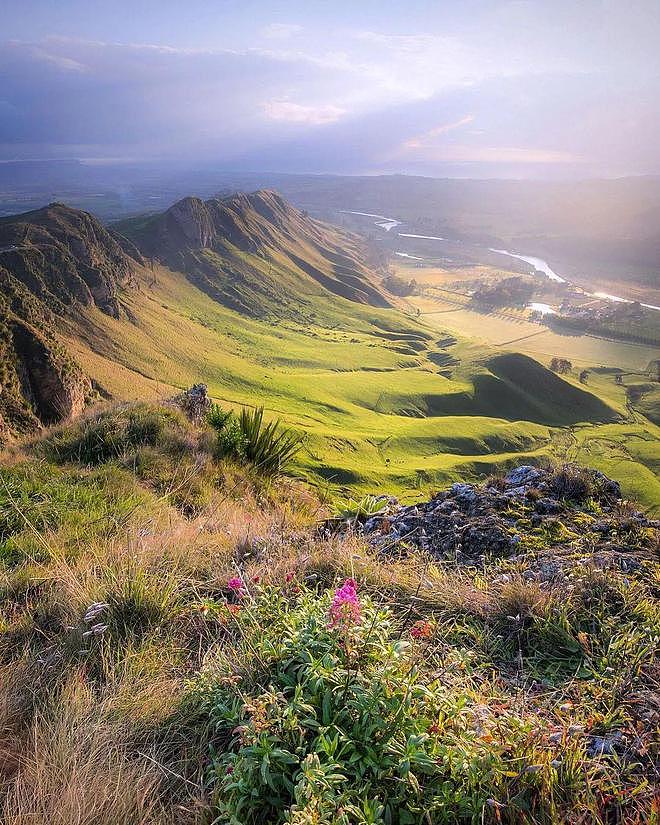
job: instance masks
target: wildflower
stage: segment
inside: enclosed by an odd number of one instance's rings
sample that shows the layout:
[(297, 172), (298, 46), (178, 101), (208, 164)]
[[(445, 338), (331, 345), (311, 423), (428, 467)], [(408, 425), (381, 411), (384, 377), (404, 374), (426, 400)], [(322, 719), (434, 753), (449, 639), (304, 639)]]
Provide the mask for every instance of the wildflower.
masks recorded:
[(227, 583), (228, 588), (234, 592), (236, 596), (240, 598), (244, 593), (244, 588), (242, 580), (238, 577), (231, 577)]
[(234, 770), (234, 768), (232, 765), (228, 765), (226, 769), (226, 774), (229, 775), (233, 774)]
[(430, 726), (426, 729), (428, 733), (433, 735), (441, 733), (440, 732), (440, 726), (436, 723), (429, 725)]
[(241, 608), (240, 605), (234, 604), (229, 604), (227, 605), (226, 605), (228, 612), (233, 616), (237, 616), (240, 612)]
[(286, 583), (290, 583), (293, 579), (294, 577), (294, 573), (292, 572), (288, 572), (285, 577), (285, 579)]
[(261, 577), (258, 575), (254, 575), (251, 580), (255, 585), (260, 583)]
[(343, 626), (346, 628), (352, 624), (359, 623), (361, 613), (359, 600), (357, 596), (357, 583), (352, 579), (346, 579), (343, 585), (335, 591), (329, 611), (329, 617), (328, 628), (333, 629)]
[(429, 621), (423, 620), (418, 620), (413, 625), (410, 631), (411, 636), (416, 639), (429, 639), (433, 634), (433, 626)]

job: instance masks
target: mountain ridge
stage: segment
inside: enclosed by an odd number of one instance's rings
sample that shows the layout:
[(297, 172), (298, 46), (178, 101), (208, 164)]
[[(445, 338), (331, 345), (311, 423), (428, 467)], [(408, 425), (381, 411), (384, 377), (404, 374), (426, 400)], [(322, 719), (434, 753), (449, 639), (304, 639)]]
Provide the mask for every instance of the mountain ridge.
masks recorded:
[(107, 229), (92, 215), (59, 203), (52, 203), (43, 208), (0, 219), (0, 266), (4, 266), (38, 298), (48, 303), (57, 311), (76, 303), (95, 305), (108, 314), (118, 318), (121, 310), (118, 292), (133, 282), (133, 269), (143, 262), (136, 248)]
[(133, 242), (142, 254), (183, 272), (216, 300), (252, 316), (309, 316), (312, 297), (331, 293), (358, 303), (390, 308), (393, 303), (379, 286), (376, 275), (364, 262), (364, 250), (358, 237), (315, 220), (292, 206), (273, 190), (259, 190), (252, 193), (237, 193), (225, 198), (203, 199), (191, 196), (183, 198), (162, 213), (125, 220), (114, 225), (117, 231)]

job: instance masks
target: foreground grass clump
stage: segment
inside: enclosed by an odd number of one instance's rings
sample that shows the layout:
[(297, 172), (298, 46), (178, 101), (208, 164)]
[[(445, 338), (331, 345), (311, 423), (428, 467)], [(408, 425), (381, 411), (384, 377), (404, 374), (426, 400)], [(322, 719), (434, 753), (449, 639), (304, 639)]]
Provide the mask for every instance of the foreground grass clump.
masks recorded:
[(219, 468), (214, 455), (213, 434), (210, 428), (196, 426), (180, 411), (171, 407), (146, 404), (113, 406), (86, 417), (76, 424), (57, 428), (34, 448), (49, 461), (59, 465), (74, 463), (89, 467), (113, 464), (128, 471), (158, 495), (166, 499), (188, 515), (196, 515), (210, 501), (213, 488), (219, 483)]
[[(75, 443), (85, 423), (52, 431), (42, 440), (8, 456), (0, 474), (0, 816), (2, 825), (249, 825), (253, 823), (476, 825), (604, 825), (653, 823), (657, 721), (658, 580), (653, 528), (624, 503), (605, 512), (590, 490), (582, 503), (566, 494), (564, 513), (532, 526), (533, 500), (510, 501), (505, 514), (521, 539), (515, 556), (462, 563), (434, 558), (412, 549), (392, 554), (370, 548), (357, 526), (383, 506), (379, 498), (338, 503), (334, 520), (313, 490), (286, 476), (266, 478), (248, 465), (218, 458), (213, 429), (155, 412), (164, 425), (150, 443), (125, 445), (94, 464), (45, 457), (53, 438)], [(206, 493), (197, 509), (182, 507), (175, 491), (189, 474)], [(104, 412), (130, 429), (125, 407)], [(152, 415), (142, 406), (135, 418)]]
[(118, 458), (139, 447), (159, 445), (171, 452), (183, 452), (193, 446), (190, 440), (190, 428), (183, 414), (171, 408), (148, 405), (133, 405), (110, 408), (84, 419), (76, 425), (58, 429), (43, 443), (45, 454), (53, 460), (60, 462), (76, 462), (86, 465), (94, 465)]

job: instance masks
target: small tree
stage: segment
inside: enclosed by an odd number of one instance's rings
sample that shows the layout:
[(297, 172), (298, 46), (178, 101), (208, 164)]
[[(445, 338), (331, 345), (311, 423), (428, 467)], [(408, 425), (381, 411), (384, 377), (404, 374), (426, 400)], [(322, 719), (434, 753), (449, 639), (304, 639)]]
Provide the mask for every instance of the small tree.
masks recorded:
[(568, 360), (563, 358), (557, 357), (553, 357), (550, 364), (550, 369), (554, 372), (560, 374), (565, 374), (570, 373), (573, 367), (572, 363)]

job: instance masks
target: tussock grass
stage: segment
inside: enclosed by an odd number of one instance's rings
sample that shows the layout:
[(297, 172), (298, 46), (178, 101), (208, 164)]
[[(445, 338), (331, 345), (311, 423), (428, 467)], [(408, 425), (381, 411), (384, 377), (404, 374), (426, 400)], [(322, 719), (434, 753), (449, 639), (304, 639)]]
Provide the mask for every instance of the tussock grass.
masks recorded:
[[(118, 450), (96, 466), (45, 462), (40, 444), (2, 470), (13, 493), (0, 499), (4, 527), (0, 573), (0, 820), (8, 825), (88, 823), (128, 825), (208, 825), (218, 808), (220, 788), (210, 767), (228, 758), (229, 738), (215, 728), (202, 687), (208, 675), (220, 679), (219, 662), (246, 680), (239, 689), (256, 697), (269, 688), (272, 661), (260, 646), (280, 619), (267, 611), (296, 612), (301, 593), (329, 602), (333, 589), (348, 577), (357, 580), (359, 597), (391, 616), (387, 645), (409, 637), (415, 622), (428, 621), (434, 629), (415, 665), (419, 679), (438, 697), (443, 742), (467, 764), (481, 764), (451, 787), (478, 788), (478, 799), (460, 791), (443, 816), (434, 811), (430, 822), (595, 823), (653, 821), (653, 731), (657, 712), (658, 578), (648, 550), (650, 537), (637, 535), (624, 507), (617, 541), (646, 548), (631, 571), (564, 558), (571, 574), (557, 582), (528, 580), (521, 561), (497, 559), (476, 570), (411, 554), (394, 558), (373, 553), (356, 531), (339, 536), (318, 531), (332, 510), (315, 493), (294, 479), (264, 480), (247, 468), (216, 459), (205, 431), (173, 418), (176, 436), (194, 445), (204, 459), (192, 473), (207, 495), (194, 512), (178, 506), (172, 495), (163, 495), (146, 464), (126, 459), (147, 452), (175, 484), (181, 455), (164, 430), (153, 442)], [(230, 605), (247, 606), (260, 592), (273, 594), (253, 635), (243, 639)], [(227, 582), (238, 576), (247, 594), (239, 601)], [(613, 742), (611, 753), (594, 750), (599, 741)], [(93, 605), (102, 606), (90, 621), (85, 618)]]

